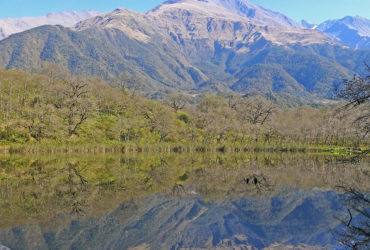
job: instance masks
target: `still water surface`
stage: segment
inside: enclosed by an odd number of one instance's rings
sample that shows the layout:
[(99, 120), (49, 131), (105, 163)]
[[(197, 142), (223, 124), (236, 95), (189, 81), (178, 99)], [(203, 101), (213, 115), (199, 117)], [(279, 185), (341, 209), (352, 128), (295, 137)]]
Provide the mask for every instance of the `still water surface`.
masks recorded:
[[(347, 220), (349, 205), (343, 187), (352, 188), (364, 193), (370, 191), (368, 160), (353, 164), (335, 156), (307, 154), (274, 154), (270, 153), (248, 154), (186, 154), (71, 155), (0, 155), (0, 244), (13, 249), (287, 249), (331, 249), (341, 240), (337, 232), (346, 229), (339, 219)], [(353, 212), (354, 223), (361, 217)]]

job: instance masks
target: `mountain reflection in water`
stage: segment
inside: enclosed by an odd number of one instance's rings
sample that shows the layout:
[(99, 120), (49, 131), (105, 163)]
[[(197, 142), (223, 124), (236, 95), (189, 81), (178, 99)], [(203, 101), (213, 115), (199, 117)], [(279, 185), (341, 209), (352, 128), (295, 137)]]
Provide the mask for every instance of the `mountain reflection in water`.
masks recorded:
[(343, 196), (335, 187), (340, 186), (353, 187), (364, 192), (369, 190), (367, 160), (355, 165), (344, 163), (338, 157), (298, 154), (166, 154), (161, 155), (135, 154), (129, 155), (88, 155), (0, 156), (0, 243), (12, 249), (208, 249), (279, 249), (289, 247), (315, 249), (329, 248), (338, 244), (338, 240), (333, 231), (342, 227), (338, 218), (346, 217), (347, 209)]

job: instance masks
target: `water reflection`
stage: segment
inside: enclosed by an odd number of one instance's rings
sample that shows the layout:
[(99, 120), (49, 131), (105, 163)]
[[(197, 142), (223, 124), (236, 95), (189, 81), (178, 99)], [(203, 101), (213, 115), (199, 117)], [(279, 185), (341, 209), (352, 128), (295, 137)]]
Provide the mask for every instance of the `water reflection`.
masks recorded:
[(351, 249), (370, 249), (370, 202), (369, 193), (364, 193), (357, 190), (351, 187), (338, 187), (340, 191), (344, 191), (343, 199), (348, 212), (345, 216), (336, 218), (341, 222), (341, 226), (336, 229), (335, 235), (340, 243), (344, 246)]
[[(280, 249), (289, 245), (302, 248), (328, 248), (337, 244), (339, 240), (332, 232), (345, 230), (340, 220), (347, 215), (348, 211), (342, 195), (335, 186), (351, 187), (365, 194), (369, 189), (368, 164), (366, 160), (354, 165), (344, 163), (335, 156), (295, 154), (200, 154), (174, 154), (152, 155), (148, 154), (128, 155), (86, 155), (0, 156), (0, 243), (15, 249), (147, 249), (218, 248), (261, 249), (266, 247)], [(354, 218), (358, 219), (359, 211), (352, 210)]]

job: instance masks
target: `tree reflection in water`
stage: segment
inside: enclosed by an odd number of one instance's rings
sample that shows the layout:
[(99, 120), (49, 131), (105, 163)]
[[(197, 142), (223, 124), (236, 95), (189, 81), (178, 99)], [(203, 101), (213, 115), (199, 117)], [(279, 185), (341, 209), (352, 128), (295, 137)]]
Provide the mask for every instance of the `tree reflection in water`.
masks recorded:
[(335, 232), (339, 242), (347, 248), (352, 249), (370, 249), (370, 201), (368, 193), (361, 192), (351, 187), (338, 186), (338, 189), (343, 192), (344, 192), (345, 196), (344, 197), (345, 203), (348, 207), (347, 212), (348, 212), (347, 216), (342, 218), (337, 218), (342, 224), (343, 226)]
[[(334, 190), (336, 186), (359, 187), (363, 190), (369, 190), (367, 161), (354, 165), (341, 161), (340, 157), (327, 155), (289, 154), (210, 154), (184, 154), (70, 155), (36, 155), (26, 156), (16, 155), (0, 156), (0, 242), (10, 247), (20, 244), (20, 238), (24, 249), (30, 248), (29, 242), (41, 241), (39, 248), (60, 248), (64, 244), (80, 244), (81, 249), (91, 244), (108, 244), (105, 238), (116, 246), (136, 247), (143, 243), (161, 248), (173, 246), (204, 247), (252, 246), (281, 248), (285, 244), (296, 246), (303, 244), (325, 246), (333, 243), (328, 235), (329, 230), (338, 226), (339, 222), (332, 219), (335, 209), (343, 209)], [(355, 226), (358, 211), (351, 207), (352, 221), (342, 213), (340, 217), (346, 225)], [(44, 243), (43, 235), (52, 235)], [(77, 233), (80, 238), (75, 242)]]

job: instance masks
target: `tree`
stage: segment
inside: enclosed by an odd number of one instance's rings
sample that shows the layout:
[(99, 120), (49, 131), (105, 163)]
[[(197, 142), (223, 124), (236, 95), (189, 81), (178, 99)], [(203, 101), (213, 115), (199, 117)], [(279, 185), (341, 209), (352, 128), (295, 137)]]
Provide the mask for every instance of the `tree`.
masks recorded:
[[(370, 249), (370, 215), (369, 210), (370, 204), (370, 200), (367, 195), (353, 188), (341, 187), (340, 188), (345, 191), (346, 198), (346, 202), (349, 206), (348, 210), (348, 222), (344, 219), (339, 219), (344, 226), (344, 230), (338, 231), (336, 233), (343, 245), (350, 249)], [(337, 97), (344, 99), (346, 103), (342, 108), (342, 110), (350, 110), (357, 109), (358, 114), (354, 122), (361, 127), (365, 134), (365, 138), (370, 131), (370, 67), (366, 64), (368, 75), (365, 77), (355, 75), (351, 80), (345, 79), (343, 82), (342, 87), (337, 89)], [(362, 218), (361, 221), (354, 221), (353, 212), (357, 214)], [(367, 154), (370, 150), (366, 150), (361, 156)], [(358, 110), (359, 108), (363, 108), (363, 110)]]
[(167, 137), (173, 133), (175, 129), (174, 125), (172, 121), (172, 113), (167, 110), (169, 109), (161, 107), (158, 103), (153, 105), (149, 105), (144, 107), (144, 109), (143, 114), (145, 118), (149, 123), (151, 128), (151, 132), (155, 132), (159, 134), (160, 138), (159, 137), (159, 142), (164, 142), (167, 138)]
[(46, 76), (47, 77), (49, 86), (53, 85), (57, 82), (62, 80), (65, 77), (71, 73), (66, 69), (55, 63), (47, 62), (46, 62), (42, 64), (41, 74)]
[(124, 71), (119, 74), (113, 81), (113, 86), (117, 87), (119, 89), (123, 92), (130, 92), (132, 96), (136, 96), (141, 88), (141, 84), (144, 80), (140, 77), (127, 71)]
[(25, 118), (27, 119), (29, 123), (27, 127), (29, 131), (30, 136), (39, 142), (42, 138), (46, 137), (46, 131), (48, 130), (48, 126), (50, 126), (50, 119), (52, 111), (52, 110), (50, 106), (38, 100), (37, 103), (32, 103), (32, 107), (27, 110), (25, 114)]
[(187, 99), (184, 95), (180, 94), (169, 94), (171, 95), (167, 95), (165, 100), (164, 103), (168, 106), (175, 111), (176, 114), (179, 110), (180, 110), (184, 109), (187, 103)]
[(369, 103), (370, 100), (370, 66), (366, 65), (367, 69), (366, 69), (369, 73), (366, 77), (363, 77), (356, 75), (350, 80), (344, 78), (342, 86), (336, 90), (337, 94), (337, 97), (341, 98), (349, 102), (345, 105), (348, 106), (354, 106), (354, 107), (367, 103)]
[(361, 126), (365, 134), (364, 137), (370, 132), (370, 67), (366, 65), (368, 74), (364, 77), (356, 75), (350, 80), (344, 78), (342, 86), (336, 89), (336, 97), (346, 100), (346, 104), (342, 108), (342, 110), (351, 110), (357, 108), (359, 114), (355, 120), (355, 123), (360, 126)]
[(236, 109), (241, 116), (243, 120), (247, 121), (254, 125), (258, 124), (263, 125), (269, 118), (276, 108), (272, 103), (264, 100), (260, 98), (254, 98), (252, 99), (246, 99), (236, 105)]
[(219, 96), (205, 95), (197, 106), (198, 112), (195, 114), (198, 128), (203, 129), (205, 133), (204, 134), (204, 140), (207, 141), (216, 139), (218, 143), (227, 138), (227, 135), (236, 127), (235, 124), (236, 121), (235, 116), (235, 111), (229, 108), (227, 100)]
[(64, 95), (63, 106), (65, 110), (65, 118), (67, 122), (68, 126), (68, 134), (69, 136), (73, 135), (77, 135), (77, 131), (83, 123), (89, 116), (91, 109), (91, 104), (88, 99), (90, 91), (88, 87), (88, 83), (84, 79), (80, 78), (74, 78), (67, 82), (66, 83), (66, 88), (63, 93)]
[(121, 72), (113, 81), (113, 86), (116, 87), (123, 92), (127, 92), (128, 90), (128, 79), (132, 78), (131, 77), (131, 75), (127, 72)]
[[(244, 130), (249, 129), (254, 135), (254, 140), (257, 141), (259, 137), (262, 126), (269, 120), (271, 115), (275, 112), (276, 108), (274, 104), (263, 99), (259, 97), (253, 97), (255, 98), (241, 99), (235, 104), (233, 108), (236, 112), (239, 119), (241, 123), (241, 126), (245, 126)], [(266, 136), (268, 141), (271, 133), (269, 132)], [(243, 140), (244, 138), (245, 131), (243, 131)], [(249, 123), (247, 127), (246, 128), (246, 123)]]

